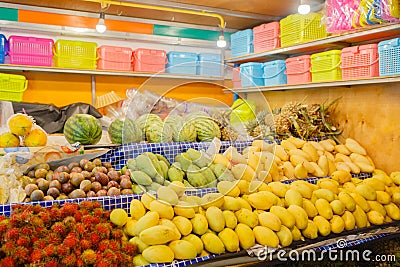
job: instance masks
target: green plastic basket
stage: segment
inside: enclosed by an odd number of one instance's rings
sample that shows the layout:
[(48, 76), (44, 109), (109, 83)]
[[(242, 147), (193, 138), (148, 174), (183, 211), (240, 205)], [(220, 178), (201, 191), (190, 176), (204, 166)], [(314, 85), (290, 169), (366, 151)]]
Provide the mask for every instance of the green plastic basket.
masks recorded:
[(0, 100), (7, 101), (17, 102), (21, 102), (22, 101), (23, 93), (27, 88), (28, 84), (28, 82), (25, 77), (21, 75), (5, 74), (0, 73)]

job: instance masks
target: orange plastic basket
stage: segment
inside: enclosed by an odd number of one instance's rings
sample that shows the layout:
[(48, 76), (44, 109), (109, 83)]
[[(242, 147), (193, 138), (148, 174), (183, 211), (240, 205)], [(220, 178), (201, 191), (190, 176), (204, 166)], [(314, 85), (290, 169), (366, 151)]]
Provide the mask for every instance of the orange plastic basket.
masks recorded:
[(379, 63), (378, 44), (370, 44), (368, 45), (356, 46), (352, 47), (344, 48), (341, 53), (341, 59), (342, 79), (345, 80), (361, 78), (366, 78), (375, 77), (379, 76)]

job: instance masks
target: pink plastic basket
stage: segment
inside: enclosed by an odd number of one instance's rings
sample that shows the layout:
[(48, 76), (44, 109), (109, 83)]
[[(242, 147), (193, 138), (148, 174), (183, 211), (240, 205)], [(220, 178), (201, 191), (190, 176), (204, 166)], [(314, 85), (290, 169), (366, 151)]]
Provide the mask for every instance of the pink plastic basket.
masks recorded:
[(134, 56), (133, 66), (133, 70), (137, 72), (152, 72), (156, 73), (161, 72), (165, 72), (165, 66), (167, 63), (167, 56), (166, 51), (162, 50), (158, 50), (142, 48), (138, 48), (133, 52)]
[(263, 24), (254, 28), (253, 29), (254, 38), (253, 40), (254, 48), (254, 52), (259, 52), (271, 50), (280, 47), (280, 37), (279, 39), (280, 31), (280, 23), (278, 22), (271, 22), (273, 23)]
[(9, 36), (9, 49), (8, 53), (10, 60), (11, 64), (27, 65), (40, 66), (52, 66), (53, 48), (54, 42), (52, 39), (18, 36)]
[(379, 76), (379, 63), (378, 44), (370, 44), (368, 45), (356, 46), (352, 47), (344, 48), (341, 53), (341, 59), (342, 79), (344, 80), (375, 77)]
[(242, 87), (240, 75), (240, 67), (235, 67), (234, 69), (233, 67), (232, 74), (233, 88), (240, 88)]
[(131, 48), (124, 47), (110, 46), (101, 46), (97, 48), (97, 53), (99, 58), (97, 66), (97, 69), (102, 70), (111, 70), (132, 71), (132, 54), (133, 52)]
[(300, 56), (286, 59), (286, 65), (287, 83), (290, 84), (296, 84), (307, 83), (312, 81), (312, 76), (310, 71), (311, 67), (311, 60), (310, 55), (303, 55), (305, 56)]

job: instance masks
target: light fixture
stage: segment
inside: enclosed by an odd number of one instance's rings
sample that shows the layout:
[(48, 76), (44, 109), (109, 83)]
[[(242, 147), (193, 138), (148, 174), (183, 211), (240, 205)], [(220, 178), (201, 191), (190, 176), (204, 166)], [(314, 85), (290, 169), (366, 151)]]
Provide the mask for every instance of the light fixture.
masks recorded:
[(309, 12), (310, 14), (311, 9), (310, 5), (306, 3), (306, 1), (305, 0), (301, 0), (300, 3), (300, 5), (298, 7), (298, 13), (304, 15), (308, 14)]
[(103, 33), (105, 32), (107, 28), (105, 24), (105, 14), (106, 13), (102, 12), (101, 11), (100, 16), (97, 26), (96, 24), (96, 31), (99, 33)]
[(227, 44), (227, 43), (224, 37), (224, 33), (222, 29), (220, 32), (220, 33), (219, 37), (217, 41), (217, 47), (221, 48), (225, 48)]

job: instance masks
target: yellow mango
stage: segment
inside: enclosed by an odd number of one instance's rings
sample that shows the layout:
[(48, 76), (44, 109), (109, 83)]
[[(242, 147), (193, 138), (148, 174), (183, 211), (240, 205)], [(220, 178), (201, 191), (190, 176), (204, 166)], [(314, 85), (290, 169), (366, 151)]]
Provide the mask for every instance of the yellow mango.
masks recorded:
[(334, 200), (335, 200), (335, 195), (331, 190), (327, 189), (318, 189), (314, 191), (313, 194), (317, 199), (324, 199), (330, 202)]
[(250, 184), (250, 182), (245, 180), (239, 180), (236, 185), (239, 188), (240, 192), (241, 195), (248, 194), (249, 194)]
[(180, 238), (173, 229), (167, 226), (163, 225), (158, 225), (151, 227), (144, 230), (140, 233), (139, 237), (145, 244), (150, 245), (158, 245), (165, 244), (169, 242), (174, 240), (178, 240)]
[(376, 211), (380, 213), (385, 217), (386, 215), (386, 210), (383, 205), (376, 201), (367, 201), (369, 206), (370, 206), (370, 209)]
[(338, 216), (339, 215), (334, 215), (332, 219), (330, 221), (331, 226), (331, 230), (332, 232), (337, 234), (343, 232), (345, 228), (345, 223), (342, 217)]
[(302, 163), (300, 164), (296, 166), (295, 166), (294, 170), (294, 174), (295, 178), (302, 179), (307, 178), (308, 176), (308, 171), (306, 167), (305, 168), (305, 163)]
[(175, 216), (172, 221), (175, 224), (179, 231), (182, 235), (183, 236), (189, 235), (192, 231), (193, 228), (192, 224), (188, 218), (181, 216)]
[(157, 195), (159, 200), (163, 201), (172, 205), (176, 205), (178, 202), (178, 196), (175, 191), (171, 188), (166, 186), (161, 186), (157, 191)]
[(372, 201), (376, 200), (377, 197), (376, 192), (372, 187), (367, 184), (360, 184), (356, 186), (356, 192), (358, 193), (367, 200), (371, 200)]
[(279, 197), (284, 197), (288, 189), (289, 191), (289, 185), (281, 183), (282, 182), (273, 182), (268, 184), (268, 185), (271, 189), (272, 193)]
[[(317, 163), (313, 162), (309, 162), (309, 163), (311, 166), (312, 170), (308, 170), (313, 176), (318, 177), (322, 177), (324, 176), (324, 172)], [(307, 166), (306, 163), (305, 164), (304, 162), (305, 166)]]
[(285, 162), (282, 164), (282, 168), (284, 176), (285, 176), (289, 179), (294, 179), (295, 177), (295, 169), (291, 163), (289, 162)]
[(228, 168), (232, 165), (231, 164), (228, 158), (226, 157), (222, 154), (215, 154), (213, 157), (213, 163), (216, 164), (220, 164)]
[(365, 198), (358, 193), (356, 192), (352, 193), (350, 193), (350, 196), (353, 198), (356, 203), (363, 211), (367, 212), (371, 209), (370, 208)]
[(328, 178), (324, 178), (322, 179), (317, 181), (317, 185), (322, 189), (327, 189), (331, 191), (335, 194), (337, 194), (339, 193), (338, 188), (338, 182), (334, 180)]
[(207, 251), (211, 253), (220, 254), (225, 252), (225, 247), (223, 243), (219, 237), (215, 234), (211, 233), (206, 233), (201, 236), (201, 237), (204, 247)]
[(297, 148), (294, 144), (287, 140), (282, 140), (281, 144), (279, 145), (282, 147), (287, 151), (294, 150), (292, 149), (297, 149)]
[(317, 227), (318, 231), (319, 232), (321, 236), (326, 236), (330, 234), (331, 230), (331, 225), (327, 219), (319, 215), (315, 217), (314, 216), (313, 221)]
[(175, 206), (174, 207), (174, 211), (175, 215), (180, 216), (181, 216), (191, 219), (189, 218), (193, 218), (195, 214), (195, 210), (190, 203), (183, 201), (179, 201), (177, 205)]
[(349, 171), (341, 170), (336, 170), (338, 171), (334, 171), (331, 176), (332, 176), (332, 179), (335, 180), (341, 184), (345, 184), (346, 182), (350, 182), (352, 177)]
[(308, 161), (311, 161), (312, 160), (309, 154), (300, 149), (291, 149), (293, 150), (289, 150), (288, 153), (290, 156), (297, 155), (302, 157)]
[(360, 167), (352, 162), (345, 162), (345, 163), (349, 168), (351, 173), (358, 174), (362, 171), (361, 170)]
[(151, 227), (158, 225), (159, 219), (159, 214), (156, 212), (150, 212), (152, 211), (148, 212), (138, 220), (135, 226), (135, 235), (137, 236), (144, 230)]
[(239, 239), (235, 231), (229, 228), (224, 228), (218, 235), (218, 236), (224, 245), (226, 250), (229, 252), (237, 252), (239, 249)]
[(292, 233), (291, 232), (289, 228), (283, 225), (282, 225), (281, 229), (277, 232), (276, 233), (277, 237), (278, 235), (280, 245), (283, 247), (286, 247), (291, 245), (293, 241)]
[(139, 253), (141, 253), (148, 247), (150, 246), (146, 244), (137, 236), (136, 236), (132, 238), (128, 241), (128, 242), (132, 244), (136, 245), (137, 248)]
[(144, 255), (139, 254), (133, 257), (133, 265), (136, 266), (141, 266), (150, 265), (150, 262), (147, 261), (143, 256)]
[(344, 204), (346, 209), (352, 212), (353, 211), (354, 211), (356, 206), (356, 202), (354, 200), (350, 195), (345, 192), (340, 192), (338, 195), (338, 199)]
[(266, 151), (273, 152), (275, 148), (276, 144), (272, 143), (272, 144), (265, 142), (267, 141), (261, 140), (255, 140), (252, 142), (252, 146), (259, 148), (260, 151)]
[(208, 227), (208, 222), (206, 216), (205, 216), (201, 214), (196, 214), (194, 218), (191, 219), (192, 226), (193, 230), (192, 230), (194, 234), (200, 235), (204, 234), (207, 231)]
[(235, 215), (232, 211), (225, 210), (224, 209), (223, 214), (225, 221), (226, 227), (229, 228), (234, 229), (236, 227), (237, 223), (237, 219)]
[(323, 150), (325, 150), (329, 152), (333, 151), (335, 147), (333, 147), (337, 144), (335, 142), (331, 142), (331, 140), (329, 139), (325, 139), (327, 140), (323, 140), (318, 143), (325, 149)]
[(193, 244), (188, 241), (182, 240), (176, 240), (169, 243), (169, 246), (174, 253), (174, 258), (180, 260), (187, 260), (196, 258), (197, 254), (197, 252), (196, 248)]
[(240, 210), (235, 212), (235, 214), (237, 218), (239, 223), (245, 224), (249, 226), (251, 228), (253, 228), (258, 225), (258, 215), (247, 209), (240, 209)]
[(356, 205), (356, 208), (353, 214), (357, 228), (362, 228), (367, 227), (367, 225), (368, 221), (367, 216), (363, 209), (358, 205)]
[(342, 218), (344, 222), (345, 229), (348, 231), (353, 230), (355, 227), (355, 219), (353, 214), (349, 211), (345, 211), (343, 215), (342, 214)]
[(354, 153), (357, 153), (361, 155), (367, 155), (367, 153), (365, 149), (356, 141), (354, 139), (348, 138), (345, 141), (345, 145), (348, 149), (349, 150)]
[(192, 207), (196, 213), (197, 212), (198, 212), (201, 202), (201, 198), (193, 195), (194, 196), (185, 196), (181, 198), (184, 201), (190, 204), (190, 207)]
[(257, 193), (260, 195), (262, 195), (268, 198), (268, 201), (274, 204), (275, 205), (279, 202), (280, 198), (273, 193), (269, 191), (261, 191)]
[(333, 217), (333, 212), (329, 202), (325, 199), (321, 198), (322, 199), (317, 199), (315, 203), (315, 207), (318, 211), (319, 215), (320, 215), (326, 219), (329, 220)]
[[(249, 153), (248, 156), (247, 164), (255, 171), (258, 169), (261, 164), (263, 164), (261, 160), (260, 155), (255, 153)], [(265, 168), (261, 168), (261, 170), (263, 169)]]
[(346, 190), (348, 193), (352, 193), (356, 191), (356, 187), (355, 184), (354, 184), (351, 182), (347, 182), (343, 184), (342, 188)]
[(159, 221), (159, 225), (161, 225), (166, 226), (172, 229), (176, 234), (179, 238), (180, 240), (181, 234), (179, 230), (176, 225), (172, 222), (173, 221), (168, 219), (162, 218)]
[(301, 194), (297, 191), (293, 189), (288, 189), (285, 195), (285, 200), (288, 206), (289, 205), (296, 205), (300, 207), (304, 206), (303, 205), (303, 199)]
[(332, 208), (333, 213), (337, 215), (341, 215), (343, 214), (345, 210), (345, 206), (341, 200), (335, 200), (330, 203), (330, 204)]
[(240, 189), (236, 186), (236, 182), (226, 181), (220, 181), (219, 183), (218, 181), (217, 187), (218, 191), (222, 194), (228, 196), (236, 197), (240, 195)]
[(367, 217), (369, 222), (374, 225), (381, 225), (383, 224), (385, 220), (385, 216), (384, 216), (380, 213), (374, 210), (372, 210), (367, 213)]
[(302, 231), (303, 236), (309, 239), (314, 239), (318, 237), (318, 229), (314, 222), (312, 220), (308, 220), (308, 224), (306, 228), (303, 230)]
[(220, 208), (221, 208), (224, 202), (224, 196), (220, 193), (206, 193), (201, 199), (201, 205), (204, 209), (208, 209), (206, 208), (213, 206)]
[(317, 151), (317, 150), (313, 145), (308, 142), (303, 145), (302, 150), (306, 153), (307, 153), (310, 158), (311, 161), (315, 162), (317, 161), (319, 157)]
[(174, 259), (174, 253), (171, 248), (165, 245), (153, 245), (155, 246), (150, 246), (143, 251), (142, 255), (147, 262), (152, 263), (171, 263)]
[(174, 211), (173, 207), (169, 204), (158, 200), (155, 200), (150, 203), (150, 210), (159, 214), (160, 218), (164, 218), (169, 219), (171, 220), (174, 216)]
[(181, 239), (190, 242), (196, 249), (197, 255), (198, 255), (202, 252), (204, 248), (202, 240), (196, 235), (194, 234), (190, 234), (184, 237)]
[(275, 248), (279, 246), (279, 239), (276, 233), (267, 227), (263, 226), (256, 226), (253, 230), (254, 235), (256, 240), (258, 244), (266, 246)]
[(289, 156), (285, 150), (281, 145), (276, 145), (275, 148), (275, 154), (279, 159), (283, 161), (287, 161), (289, 160)]
[(312, 218), (318, 215), (318, 211), (315, 207), (315, 206), (311, 201), (307, 199), (303, 199), (303, 208), (306, 212), (309, 218)]
[(247, 209), (251, 211), (252, 209), (252, 208), (248, 201), (247, 202), (244, 198), (238, 197), (236, 198), (240, 205), (242, 209)]
[(281, 227), (281, 221), (278, 216), (270, 212), (262, 212), (258, 214), (259, 225), (267, 227), (270, 229), (274, 231), (279, 231)]
[(338, 153), (340, 153), (348, 156), (349, 154), (350, 156), (351, 152), (345, 145), (336, 145), (335, 147), (335, 151)]
[(296, 148), (302, 148), (304, 144), (308, 143), (304, 140), (299, 138), (294, 137), (290, 137), (286, 140), (288, 141), (295, 145)]
[(295, 219), (295, 226), (300, 230), (304, 229), (307, 227), (308, 221), (308, 216), (306, 212), (301, 206), (295, 205), (290, 205), (287, 209), (293, 216)]
[(130, 204), (130, 214), (133, 219), (137, 220), (139, 219), (146, 214), (146, 211), (141, 201), (140, 201), (136, 199), (132, 199), (131, 203)]
[(329, 176), (333, 176), (331, 175), (337, 170), (335, 165), (334, 161), (333, 161), (329, 159), (328, 160)]
[(328, 159), (325, 155), (321, 155), (323, 156), (320, 156), (317, 163), (318, 165), (321, 169), (323, 173), (322, 177), (323, 176), (327, 176), (329, 172), (329, 166)]
[(225, 219), (221, 210), (222, 209), (216, 208), (218, 207), (210, 206), (206, 211), (206, 216), (208, 223), (209, 228), (214, 231), (217, 232), (218, 232), (222, 231), (225, 227)]
[(244, 249), (248, 249), (253, 246), (255, 245), (255, 238), (254, 234), (252, 230), (248, 225), (241, 223), (240, 223), (236, 226), (235, 230), (235, 234), (236, 233), (239, 239), (239, 243), (241, 248)]
[(318, 151), (316, 152), (320, 151), (324, 151), (324, 150), (323, 146), (318, 143), (319, 142), (313, 141), (308, 141), (309, 144), (313, 145), (313, 147)]
[(248, 200), (251, 206), (255, 208), (256, 209), (262, 210), (266, 210), (270, 208), (274, 203), (271, 201), (274, 201), (270, 198), (268, 198), (267, 193), (271, 193), (269, 192), (264, 192), (266, 193), (259, 192), (258, 193), (254, 193), (249, 195)]
[(361, 172), (372, 173), (374, 170), (374, 166), (370, 164), (367, 164), (363, 162), (354, 162), (359, 168)]
[(348, 162), (352, 163), (352, 161), (350, 157), (346, 155), (340, 153), (336, 153), (338, 154), (335, 154), (335, 162), (343, 162), (347, 163)]
[(229, 196), (224, 196), (224, 202), (221, 208), (223, 210), (228, 210), (235, 211), (240, 209), (241, 207), (241, 205), (237, 198)]
[(400, 210), (398, 206), (393, 203), (388, 204), (384, 205), (387, 214), (391, 219), (396, 220), (400, 220)]
[(344, 162), (337, 162), (336, 161), (335, 166), (338, 171), (342, 171), (349, 172), (350, 174), (351, 170), (350, 167)]
[(400, 204), (400, 192), (394, 192), (392, 196), (392, 202), (398, 205)]
[(231, 171), (234, 176), (237, 180), (244, 180), (249, 182), (255, 179), (256, 178), (256, 174), (253, 168), (248, 165), (244, 164), (237, 164), (232, 167)]
[[(302, 235), (299, 229), (295, 226), (293, 226), (292, 230), (291, 228), (292, 237), (293, 241), (298, 241), (302, 239)], [(308, 222), (307, 223), (308, 225)]]
[(141, 197), (141, 202), (143, 205), (147, 210), (150, 210), (150, 203), (156, 199), (155, 196), (149, 193), (144, 193)]
[(302, 196), (304, 198), (310, 199), (312, 195), (312, 190), (306, 183), (308, 182), (302, 181), (295, 181), (290, 184), (290, 189), (293, 189), (299, 192)]
[[(298, 155), (299, 154), (295, 154), (291, 156), (290, 157), (290, 161), (293, 166), (296, 166), (303, 163), (308, 162), (310, 162), (307, 159), (302, 156)], [(312, 163), (311, 161), (310, 163)]]
[(393, 185), (393, 181), (392, 178), (387, 175), (384, 171), (377, 169), (375, 169), (373, 173), (373, 178), (380, 180), (385, 183), (386, 186), (391, 186)]
[(272, 208), (271, 206), (270, 212), (276, 215), (280, 220), (282, 224), (283, 225), (289, 228), (293, 227), (295, 224), (295, 217), (286, 209), (282, 207), (277, 206), (273, 206)]

